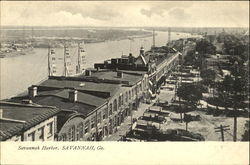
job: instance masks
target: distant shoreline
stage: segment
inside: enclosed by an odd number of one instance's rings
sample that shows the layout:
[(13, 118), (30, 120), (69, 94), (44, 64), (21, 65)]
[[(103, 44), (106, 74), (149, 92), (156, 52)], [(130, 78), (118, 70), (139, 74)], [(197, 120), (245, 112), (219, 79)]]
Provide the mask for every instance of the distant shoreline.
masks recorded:
[(8, 52), (8, 53), (1, 52), (0, 54), (0, 58), (10, 58), (19, 56), (23, 56), (27, 54), (25, 53), (28, 53), (33, 52), (33, 48), (29, 48), (25, 49), (21, 51)]
[[(44, 46), (47, 44), (43, 44), (43, 46), (34, 46), (34, 48), (28, 48), (21, 51), (16, 51), (8, 52), (4, 53), (6, 52), (1, 52), (0, 54), (0, 58), (10, 58), (20, 56), (26, 55), (34, 51), (33, 50), (33, 49), (40, 48), (48, 48), (48, 46)], [(116, 39), (104, 40), (99, 40), (93, 41), (95, 40), (90, 41), (86, 41), (85, 44), (91, 44), (104, 42), (109, 41), (118, 41), (122, 40), (133, 39), (131, 40), (138, 38), (144, 38), (152, 36), (152, 34), (142, 34), (144, 35), (139, 35), (129, 36), (121, 37)], [(60, 48), (63, 46), (56, 45), (52, 47), (56, 48)], [(72, 42), (76, 42), (76, 39), (72, 39), (71, 43)], [(70, 46), (74, 47), (73, 45)]]

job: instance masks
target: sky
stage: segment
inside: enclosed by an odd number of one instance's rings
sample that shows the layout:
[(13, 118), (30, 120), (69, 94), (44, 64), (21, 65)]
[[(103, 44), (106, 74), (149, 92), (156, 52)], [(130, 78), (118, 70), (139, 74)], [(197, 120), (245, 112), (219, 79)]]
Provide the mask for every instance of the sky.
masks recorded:
[(141, 26), (178, 27), (249, 27), (249, 1), (243, 1), (238, 2), (234, 1), (126, 1), (47, 1), (41, 1), (37, 2), (33, 1), (0, 1), (1, 7), (0, 13), (1, 15), (1, 25), (14, 26), (114, 26), (118, 27), (127, 26)]

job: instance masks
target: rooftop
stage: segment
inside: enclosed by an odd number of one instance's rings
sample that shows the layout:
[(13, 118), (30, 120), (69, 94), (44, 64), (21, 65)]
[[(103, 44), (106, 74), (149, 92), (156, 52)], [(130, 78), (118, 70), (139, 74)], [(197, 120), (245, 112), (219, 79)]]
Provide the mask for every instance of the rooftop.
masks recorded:
[[(115, 71), (108, 70), (104, 70), (102, 71), (94, 72), (93, 71), (91, 76), (96, 77), (99, 79), (117, 80), (123, 81), (126, 81), (130, 84), (128, 85), (133, 85), (137, 83), (142, 77), (142, 74), (146, 72), (134, 72), (130, 71), (130, 72), (118, 70), (121, 72), (123, 72), (123, 77), (119, 77), (117, 76), (117, 72)], [(107, 84), (102, 84), (105, 85)]]
[(60, 110), (56, 108), (46, 106), (30, 105), (24, 105), (16, 103), (0, 102), (0, 107), (2, 110), (3, 119), (0, 120), (0, 139), (1, 141), (6, 139), (17, 134), (23, 129), (27, 129), (51, 117), (60, 112)]
[(102, 83), (94, 82), (90, 82), (82, 80), (76, 80), (68, 78), (67, 79), (59, 78), (51, 78), (41, 83), (39, 86), (49, 87), (53, 87), (57, 89), (61, 89), (66, 87), (71, 88), (73, 88), (77, 90), (87, 91), (102, 92), (110, 93), (111, 97), (120, 87), (120, 84)]
[[(102, 105), (106, 102), (106, 99), (92, 95), (88, 94), (78, 91), (77, 96), (77, 101), (75, 102), (70, 102), (69, 99), (69, 93), (70, 89), (61, 89), (59, 90), (41, 91), (40, 93), (38, 90), (38, 95), (35, 97), (31, 98), (32, 102), (37, 104), (50, 106), (54, 106), (60, 109), (69, 110), (75, 111), (82, 114), (86, 116), (91, 112), (98, 107)], [(9, 101), (13, 102), (17, 102), (21, 103), (23, 99), (28, 99), (28, 96), (25, 96), (21, 97), (15, 97), (9, 100)]]

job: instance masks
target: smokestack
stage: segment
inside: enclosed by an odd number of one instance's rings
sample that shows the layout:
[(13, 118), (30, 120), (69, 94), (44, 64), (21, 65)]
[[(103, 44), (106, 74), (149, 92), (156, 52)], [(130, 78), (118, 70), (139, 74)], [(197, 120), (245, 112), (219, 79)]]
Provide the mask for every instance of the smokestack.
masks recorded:
[(145, 47), (141, 46), (140, 51), (140, 55), (144, 56), (144, 48)]
[(36, 96), (37, 96), (37, 87), (35, 86), (30, 87), (28, 90), (30, 99), (31, 98), (32, 98)]
[(78, 91), (76, 90), (72, 90), (74, 91), (69, 91), (69, 101), (72, 102), (77, 102), (77, 95)]
[(123, 78), (123, 72), (117, 72), (117, 77), (122, 78)]
[(86, 76), (91, 76), (91, 70), (86, 70), (85, 73)]

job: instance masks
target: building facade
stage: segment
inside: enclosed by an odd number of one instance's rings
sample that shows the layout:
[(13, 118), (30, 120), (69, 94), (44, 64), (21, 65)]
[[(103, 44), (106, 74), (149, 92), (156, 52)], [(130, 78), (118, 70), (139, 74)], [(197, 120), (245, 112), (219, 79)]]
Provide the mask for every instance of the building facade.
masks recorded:
[(13, 98), (7, 101), (21, 104), (25, 99), (32, 103), (43, 106), (49, 106), (61, 110), (55, 116), (51, 116), (39, 124), (37, 124), (24, 131), (20, 138), (16, 135), (10, 138), (18, 140), (35, 140), (82, 141), (101, 141), (116, 132), (127, 117), (132, 116), (132, 110), (137, 110), (141, 102), (151, 98), (153, 93), (156, 93), (157, 89), (168, 72), (177, 64), (180, 53), (175, 50), (165, 47), (161, 47), (145, 53), (143, 47), (140, 51), (140, 55), (136, 58), (131, 55), (125, 57), (114, 59), (110, 59), (111, 63), (105, 62), (102, 64), (96, 64), (94, 69), (87, 69), (85, 73), (74, 77), (60, 77), (50, 76), (49, 79), (40, 84), (29, 88), (29, 94), (25, 96)]

